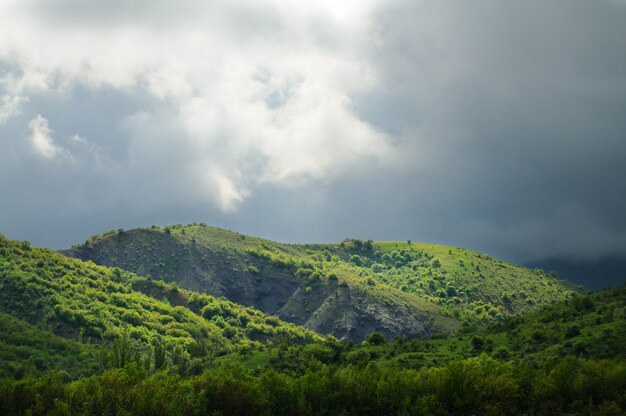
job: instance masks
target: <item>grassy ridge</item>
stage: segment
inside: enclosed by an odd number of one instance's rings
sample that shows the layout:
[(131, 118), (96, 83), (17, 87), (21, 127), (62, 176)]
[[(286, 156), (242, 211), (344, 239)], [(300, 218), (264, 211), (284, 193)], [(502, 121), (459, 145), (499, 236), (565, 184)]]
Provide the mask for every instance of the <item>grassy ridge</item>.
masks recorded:
[(506, 316), (528, 311), (565, 299), (583, 290), (538, 270), (534, 271), (492, 258), (484, 254), (460, 248), (430, 244), (407, 242), (371, 242), (371, 250), (359, 249), (351, 240), (338, 246), (331, 246), (339, 252), (344, 263), (336, 266), (350, 270), (355, 274), (399, 289), (439, 305), (445, 315), (457, 318), (466, 324), (475, 323), (486, 323), (501, 320)]

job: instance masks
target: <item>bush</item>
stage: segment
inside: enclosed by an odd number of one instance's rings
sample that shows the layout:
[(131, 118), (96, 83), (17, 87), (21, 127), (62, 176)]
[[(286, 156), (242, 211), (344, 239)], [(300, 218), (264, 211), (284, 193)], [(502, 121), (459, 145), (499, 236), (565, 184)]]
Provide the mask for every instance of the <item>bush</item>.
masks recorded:
[(375, 332), (371, 332), (365, 339), (366, 342), (371, 345), (382, 345), (386, 343), (386, 339), (381, 333)]
[(363, 365), (370, 361), (371, 358), (370, 353), (363, 349), (359, 349), (346, 354), (345, 361), (350, 364), (359, 364)]
[(475, 350), (479, 350), (483, 348), (485, 344), (485, 339), (481, 337), (475, 335), (471, 338), (471, 342), (472, 346)]
[(349, 261), (357, 266), (363, 266), (365, 262), (364, 263), (364, 259), (361, 256), (357, 255), (352, 255), (349, 257)]
[(581, 331), (580, 332), (580, 327), (579, 327), (575, 325), (567, 328), (566, 333), (565, 335), (568, 339), (579, 335)]

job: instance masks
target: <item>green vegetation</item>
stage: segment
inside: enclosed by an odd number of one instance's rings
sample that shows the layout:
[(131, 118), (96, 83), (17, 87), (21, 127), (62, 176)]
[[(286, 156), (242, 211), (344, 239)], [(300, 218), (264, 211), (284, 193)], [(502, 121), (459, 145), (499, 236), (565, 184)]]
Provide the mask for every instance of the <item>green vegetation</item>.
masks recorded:
[[(571, 297), (584, 291), (539, 270), (533, 271), (497, 260), (480, 253), (458, 248), (410, 242), (378, 242), (348, 239), (339, 244), (311, 245), (282, 244), (198, 224), (178, 225), (162, 228), (154, 227), (106, 234), (90, 240), (88, 244), (66, 251), (67, 255), (178, 283), (185, 288), (225, 297), (235, 302), (254, 307), (299, 325), (340, 338), (359, 342), (368, 334), (360, 328), (370, 328), (390, 339), (399, 335), (420, 339), (453, 333), (461, 326), (488, 325)], [(338, 314), (352, 317), (337, 323)]]
[[(561, 414), (620, 415), (626, 411), (626, 287), (587, 294), (543, 273), (512, 266), (467, 250), (405, 242), (395, 243), (349, 240), (337, 245), (304, 246), (273, 243), (204, 226), (112, 232), (92, 239), (91, 248), (107, 243), (101, 254), (115, 259), (116, 267), (105, 267), (0, 237), (0, 415), (127, 415), (231, 414), (242, 415), (344, 415)], [(327, 328), (328, 317), (347, 319), (353, 314), (363, 314), (349, 325), (363, 324), (358, 336), (341, 339), (321, 335), (235, 302), (182, 288), (194, 281), (176, 276), (201, 265), (210, 265), (209, 274), (225, 270), (242, 280), (232, 282), (229, 295), (240, 296), (256, 285), (255, 295), (283, 291), (290, 294), (281, 310), (314, 327)], [(142, 268), (155, 256), (156, 271), (168, 270), (172, 274), (143, 277), (118, 267), (134, 261), (127, 250), (139, 243)], [(388, 330), (382, 323), (399, 324), (406, 318), (401, 313), (420, 315), (415, 325), (424, 324), (424, 337), (405, 337)], [(465, 272), (469, 269), (483, 274), (482, 279)], [(215, 280), (199, 282), (209, 289)]]
[(558, 362), (568, 356), (591, 359), (626, 359), (626, 294), (626, 287), (593, 293), (575, 298), (486, 327), (464, 328), (460, 336), (427, 340), (408, 340), (402, 336), (389, 341), (377, 333), (372, 333), (359, 345), (348, 342), (340, 343), (327, 340), (323, 344), (280, 346), (274, 354), (271, 349), (253, 352), (247, 360), (240, 360), (232, 356), (221, 357), (220, 361), (238, 361), (243, 365), (256, 370), (265, 367), (298, 375), (308, 368), (312, 358), (326, 364), (341, 365), (375, 362), (380, 366), (398, 368), (416, 368), (441, 366), (456, 360), (489, 356), (495, 359), (512, 362), (517, 365), (530, 364), (540, 367)]
[(591, 361), (570, 357), (553, 366), (537, 369), (528, 365), (518, 366), (484, 357), (453, 362), (439, 368), (425, 368), (418, 370), (386, 368), (372, 364), (341, 367), (313, 364), (302, 376), (290, 376), (268, 370), (256, 375), (237, 366), (223, 366), (189, 378), (166, 372), (157, 372), (149, 376), (143, 367), (131, 364), (122, 369), (109, 370), (101, 375), (64, 384), (59, 374), (52, 374), (41, 380), (31, 379), (0, 382), (0, 413), (7, 415), (41, 414), (90, 415), (134, 414), (139, 415), (198, 415), (213, 414), (236, 415), (371, 415), (532, 414), (536, 415), (583, 414), (620, 415), (626, 407), (626, 362), (609, 360)]
[(86, 344), (54, 335), (48, 331), (38, 328), (7, 314), (0, 314), (0, 377), (22, 378), (32, 376), (40, 376), (52, 371), (62, 371), (75, 377), (94, 374), (101, 369), (97, 346)]
[[(60, 367), (76, 376), (109, 366), (122, 367), (130, 358), (115, 350), (123, 347), (118, 344), (124, 339), (126, 355), (140, 356), (161, 348), (168, 352), (168, 360), (185, 369), (199, 365), (206, 365), (214, 357), (235, 351), (243, 344), (253, 348), (261, 347), (264, 342), (275, 338), (295, 343), (312, 341), (320, 338), (317, 334), (284, 322), (251, 308), (243, 307), (232, 302), (180, 289), (176, 285), (141, 277), (117, 268), (112, 269), (68, 258), (46, 249), (32, 249), (28, 244), (10, 241), (0, 236), (0, 307), (2, 331), (7, 336), (2, 338), (5, 345), (3, 367), (4, 374), (16, 376), (21, 370), (23, 358), (27, 355), (34, 357), (30, 370), (36, 373), (56, 368), (54, 356), (45, 357), (39, 352), (54, 351), (62, 356), (83, 356), (90, 365), (80, 364)], [(37, 351), (28, 350), (36, 347), (38, 337), (45, 341)], [(89, 348), (83, 345), (100, 344), (104, 348)], [(99, 364), (94, 366), (94, 357), (99, 354)], [(76, 342), (63, 342), (56, 335)], [(11, 364), (15, 359), (21, 362), (17, 366)], [(17, 342), (17, 337), (23, 337), (25, 341)]]

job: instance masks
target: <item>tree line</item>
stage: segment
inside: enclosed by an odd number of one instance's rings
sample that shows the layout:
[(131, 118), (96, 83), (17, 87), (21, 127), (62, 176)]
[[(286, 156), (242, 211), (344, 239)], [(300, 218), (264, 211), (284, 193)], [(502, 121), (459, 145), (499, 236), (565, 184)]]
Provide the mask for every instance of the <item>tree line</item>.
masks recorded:
[(554, 364), (541, 367), (517, 365), (483, 356), (449, 363), (440, 368), (405, 369), (386, 367), (375, 364), (336, 366), (313, 361), (302, 375), (288, 375), (269, 369), (255, 373), (235, 364), (226, 364), (191, 377), (164, 370), (149, 373), (143, 366), (131, 360), (121, 368), (110, 369), (99, 375), (68, 382), (64, 381), (62, 373), (52, 373), (40, 379), (0, 380), (0, 414), (7, 415), (84, 415), (260, 415), (382, 415), (523, 414), (544, 415), (567, 414), (622, 415), (626, 409), (626, 363), (622, 360), (586, 360), (570, 356)]

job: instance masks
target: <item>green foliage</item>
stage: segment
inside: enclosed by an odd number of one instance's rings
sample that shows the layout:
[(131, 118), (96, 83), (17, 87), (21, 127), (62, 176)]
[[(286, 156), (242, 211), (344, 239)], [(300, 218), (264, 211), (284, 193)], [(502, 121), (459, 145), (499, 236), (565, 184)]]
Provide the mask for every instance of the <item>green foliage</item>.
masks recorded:
[(43, 329), (34, 327), (26, 322), (9, 315), (0, 313), (0, 377), (22, 378), (28, 374), (34, 376), (40, 376), (49, 372), (62, 370), (72, 375), (76, 376), (92, 374), (101, 368), (99, 357), (99, 346), (84, 344), (57, 336)]
[(145, 415), (199, 415), (212, 414), (245, 415), (384, 415), (431, 414), (439, 415), (462, 414), (525, 414), (544, 415), (567, 414), (622, 414), (626, 408), (626, 365), (623, 361), (585, 360), (569, 357), (557, 364), (538, 368), (527, 365), (518, 366), (485, 357), (452, 362), (439, 368), (401, 369), (371, 365), (350, 365), (343, 367), (329, 365), (313, 366), (301, 375), (289, 375), (266, 369), (256, 375), (238, 366), (224, 365), (191, 377), (161, 371), (148, 375), (143, 367), (132, 363), (121, 369), (112, 369), (100, 375), (66, 383), (60, 373), (53, 373), (41, 379), (30, 378), (17, 381), (0, 381), (0, 413), (6, 415), (45, 414), (94, 415), (126, 414)]
[(366, 342), (371, 345), (382, 345), (386, 343), (386, 341), (385, 337), (381, 334), (377, 332), (371, 332), (365, 339)]
[[(283, 269), (290, 281), (309, 292), (310, 303), (330, 288), (342, 290), (329, 282), (339, 275), (357, 301), (414, 302), (417, 292), (425, 296), (443, 312), (466, 322), (462, 335), (447, 338), (433, 323), (438, 315), (424, 316), (424, 327), (431, 332), (432, 340), (410, 340), (400, 337), (388, 342), (382, 333), (370, 333), (361, 345), (319, 336), (248, 307), (187, 290), (158, 280), (149, 280), (115, 267), (111, 269), (65, 258), (49, 250), (34, 249), (0, 237), (0, 377), (0, 415), (45, 414), (162, 414), (316, 415), (321, 414), (397, 415), (420, 414), (623, 414), (626, 409), (626, 288), (573, 296), (557, 292), (570, 287), (541, 274), (491, 260), (478, 253), (416, 244), (349, 242), (343, 246), (297, 247), (276, 245), (237, 235), (235, 240), (221, 240), (220, 245), (248, 246), (243, 265), (258, 267), (260, 277), (267, 266), (274, 273)], [(198, 238), (195, 228), (171, 226), (170, 237)], [(466, 279), (460, 270), (483, 273), (483, 278)], [(406, 296), (392, 287), (400, 283), (408, 290)], [(359, 255), (361, 266), (349, 260)], [(121, 237), (109, 233), (102, 240)]]
[[(349, 323), (343, 328), (338, 328), (331, 308), (319, 308), (323, 304), (342, 302), (341, 308), (353, 312), (356, 319), (364, 318), (363, 311), (353, 299), (364, 299), (376, 306), (373, 318), (396, 335), (418, 336), (421, 326), (410, 319), (402, 319), (407, 308), (409, 316), (420, 316), (424, 313), (433, 318), (432, 329), (443, 334), (452, 333), (464, 323), (483, 326), (569, 298), (582, 291), (564, 282), (539, 272), (495, 260), (483, 254), (457, 248), (410, 242), (374, 242), (370, 240), (346, 239), (340, 244), (282, 244), (199, 224), (167, 226), (170, 236), (156, 229), (139, 229), (127, 231), (122, 239), (115, 235), (100, 238), (86, 250), (69, 250), (68, 254), (137, 272), (150, 273), (153, 278), (179, 283), (180, 287), (216, 293), (216, 288), (224, 287), (228, 293), (236, 293), (239, 302), (275, 313), (277, 305), (288, 305), (282, 316), (315, 321), (316, 329), (326, 331), (330, 326), (337, 337), (349, 332)], [(320, 298), (314, 302), (292, 302), (291, 298), (305, 291), (307, 286), (320, 287), (316, 292)], [(270, 294), (262, 293), (258, 281), (284, 289)], [(364, 295), (348, 297), (333, 293), (346, 288)], [(355, 342), (361, 341), (365, 334), (359, 330), (349, 333)], [(396, 315), (401, 321), (393, 325), (386, 323), (385, 315)]]
[(155, 370), (159, 370), (164, 368), (166, 363), (165, 358), (166, 357), (165, 348), (162, 343), (157, 340), (154, 343), (154, 368)]
[[(301, 343), (322, 338), (316, 334), (278, 320), (253, 309), (240, 306), (229, 301), (189, 292), (174, 285), (142, 278), (119, 268), (108, 268), (68, 258), (46, 249), (25, 249), (23, 244), (0, 238), (0, 313), (7, 337), (0, 341), (6, 348), (5, 360), (0, 364), (0, 375), (18, 376), (24, 367), (22, 361), (33, 355), (33, 371), (37, 374), (57, 368), (67, 369), (74, 376), (92, 373), (103, 367), (123, 368), (129, 362), (139, 362), (151, 349), (151, 340), (159, 339), (159, 345), (155, 350), (155, 365), (157, 369), (166, 366), (162, 350), (185, 357), (202, 345), (204, 355), (213, 357), (229, 353), (237, 348), (238, 344), (254, 340), (268, 340), (278, 335), (290, 342)], [(37, 331), (30, 326), (35, 325), (45, 329), (47, 335), (42, 342), (56, 345), (60, 353), (47, 356), (46, 352), (38, 349), (34, 339), (23, 340), (29, 347), (21, 347), (17, 340), (25, 337), (13, 328), (26, 326), (29, 337)], [(84, 367), (79, 363), (67, 365), (64, 356), (74, 355), (85, 363)], [(80, 342), (61, 344), (51, 333)], [(51, 357), (60, 357), (64, 365), (54, 365)], [(99, 349), (94, 347), (82, 347), (80, 343), (100, 345)], [(25, 321), (11, 320), (6, 314)]]
[(111, 365), (116, 368), (122, 368), (132, 361), (131, 360), (133, 353), (133, 349), (131, 345), (129, 336), (127, 331), (125, 331), (113, 341), (111, 348)]

